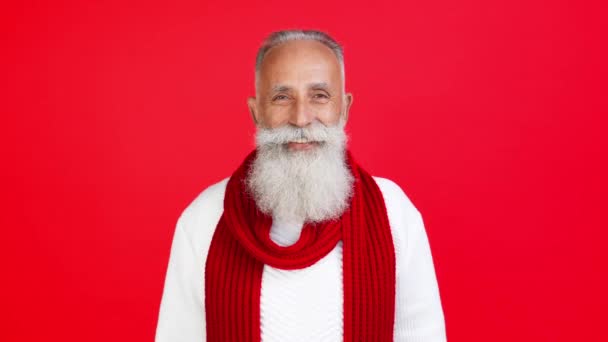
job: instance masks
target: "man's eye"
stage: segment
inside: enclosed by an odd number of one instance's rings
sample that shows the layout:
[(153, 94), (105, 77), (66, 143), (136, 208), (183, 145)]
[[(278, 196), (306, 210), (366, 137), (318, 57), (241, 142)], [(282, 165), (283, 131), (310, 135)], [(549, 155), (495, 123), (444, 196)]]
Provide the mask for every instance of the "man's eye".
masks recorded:
[(283, 95), (278, 95), (273, 98), (274, 101), (279, 100), (284, 100), (288, 98), (287, 96)]
[(320, 94), (316, 94), (315, 93), (314, 98), (321, 99), (327, 98), (329, 97), (325, 94), (319, 93)]

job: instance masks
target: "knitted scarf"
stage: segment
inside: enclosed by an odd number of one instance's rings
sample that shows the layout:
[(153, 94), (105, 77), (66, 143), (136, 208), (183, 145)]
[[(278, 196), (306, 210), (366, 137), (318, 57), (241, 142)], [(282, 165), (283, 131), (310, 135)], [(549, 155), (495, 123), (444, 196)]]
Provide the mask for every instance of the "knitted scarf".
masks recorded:
[(354, 177), (354, 193), (348, 208), (339, 219), (316, 224), (304, 223), (298, 242), (289, 246), (280, 246), (270, 239), (272, 218), (258, 210), (253, 198), (246, 192), (245, 178), (257, 152), (253, 150), (229, 179), (224, 199), (224, 210), (212, 238), (205, 267), (205, 303), (207, 342), (261, 342), (260, 301), (262, 273), (264, 265), (287, 270), (300, 269), (312, 265), (330, 252), (341, 239), (343, 243), (343, 323), (344, 341), (393, 341), (395, 297), (395, 261), (394, 248), (383, 196), (373, 178), (354, 161), (350, 151), (346, 151), (347, 164)]

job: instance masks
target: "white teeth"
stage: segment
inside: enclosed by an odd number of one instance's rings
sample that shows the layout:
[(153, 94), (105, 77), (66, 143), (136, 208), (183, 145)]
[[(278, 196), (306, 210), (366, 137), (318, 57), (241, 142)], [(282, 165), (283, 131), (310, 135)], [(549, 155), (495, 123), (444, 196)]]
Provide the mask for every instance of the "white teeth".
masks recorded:
[(307, 143), (310, 141), (307, 139), (303, 138), (299, 138), (297, 139), (291, 140), (291, 142), (300, 143)]

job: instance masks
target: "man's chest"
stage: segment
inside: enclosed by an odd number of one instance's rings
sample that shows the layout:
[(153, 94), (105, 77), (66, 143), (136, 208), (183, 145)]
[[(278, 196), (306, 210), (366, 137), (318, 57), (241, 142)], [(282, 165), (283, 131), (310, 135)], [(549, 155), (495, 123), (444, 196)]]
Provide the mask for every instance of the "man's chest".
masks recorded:
[(264, 266), (262, 280), (260, 308), (261, 318), (262, 341), (341, 341), (343, 332), (343, 294), (342, 271), (342, 242), (338, 242), (337, 246), (332, 251), (310, 267), (298, 270), (285, 270)]

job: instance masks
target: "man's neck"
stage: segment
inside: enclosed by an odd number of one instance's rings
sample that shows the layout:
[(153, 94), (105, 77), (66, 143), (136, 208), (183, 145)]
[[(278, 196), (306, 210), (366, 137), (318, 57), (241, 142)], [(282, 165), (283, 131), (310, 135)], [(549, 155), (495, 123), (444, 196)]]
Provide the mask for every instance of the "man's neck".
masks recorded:
[(288, 220), (277, 218), (273, 218), (273, 222), (271, 227), (270, 234), (271, 239), (276, 243), (281, 246), (288, 246), (292, 245), (298, 241), (300, 236), (301, 231), (303, 227), (303, 221), (299, 220)]

